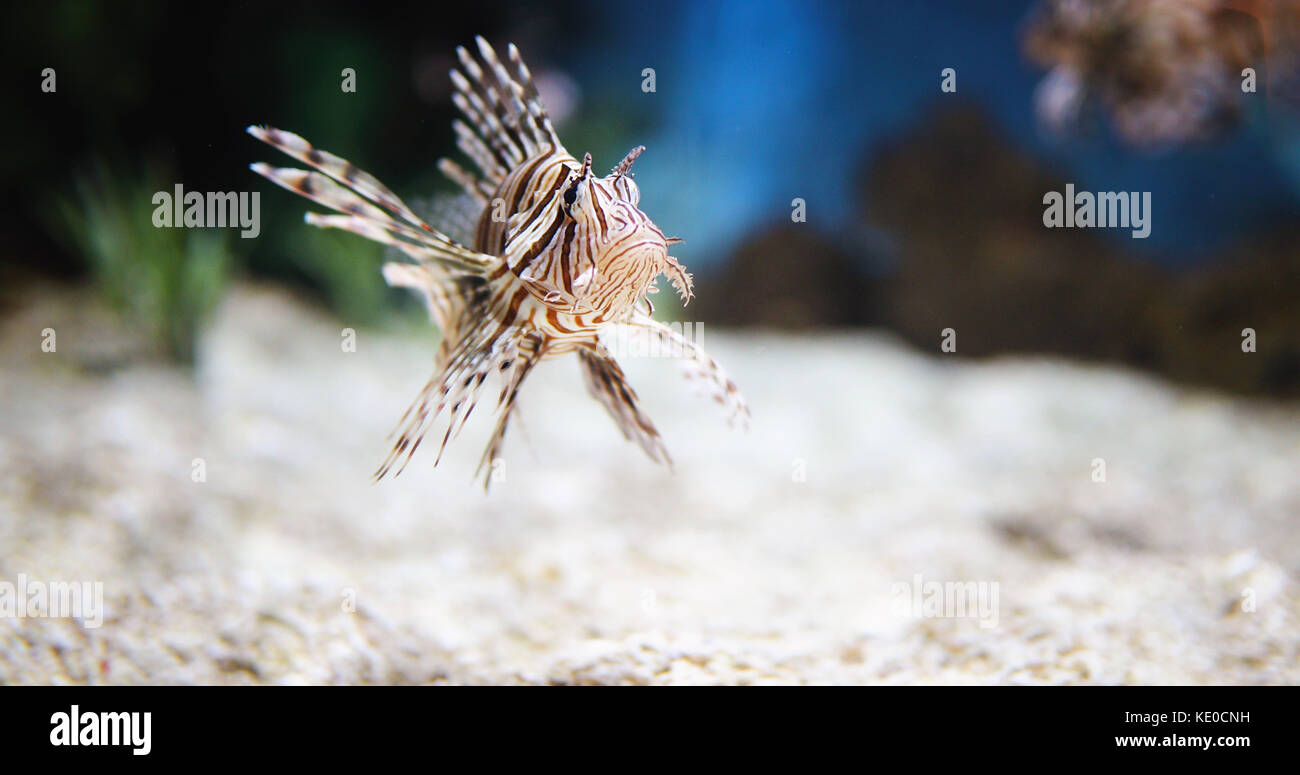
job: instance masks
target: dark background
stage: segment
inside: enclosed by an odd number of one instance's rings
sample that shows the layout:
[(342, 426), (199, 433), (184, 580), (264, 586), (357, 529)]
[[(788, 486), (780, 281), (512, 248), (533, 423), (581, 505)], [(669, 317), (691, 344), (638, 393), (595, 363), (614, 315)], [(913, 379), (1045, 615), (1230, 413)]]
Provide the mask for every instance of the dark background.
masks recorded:
[[(1141, 73), (1142, 35), (1121, 28), (1094, 59), (1131, 71), (1096, 71), (1088, 107), (1065, 137), (1044, 131), (1034, 97), (1046, 67), (1029, 54), (1026, 37), (1048, 3), (935, 1), (922, 3), (764, 2), (376, 4), (252, 3), (195, 6), (157, 2), (16, 4), (7, 9), (3, 109), (6, 251), (0, 261), (0, 306), (48, 283), (91, 283), (130, 314), (151, 318), (170, 356), (189, 357), (188, 341), (231, 277), (280, 281), (319, 297), (349, 322), (376, 325), (419, 312), (408, 298), (382, 285), (379, 249), (347, 235), (320, 234), (300, 223), (304, 203), (265, 184), (246, 168), (251, 160), (286, 161), (242, 132), (252, 122), (293, 130), (377, 175), (409, 201), (451, 190), (432, 165), (453, 152), (448, 79), (454, 48), (481, 33), (499, 47), (513, 40), (547, 86), (566, 146), (610, 167), (635, 143), (650, 146), (636, 167), (645, 209), (666, 232), (687, 239), (675, 252), (697, 274), (699, 297), (689, 316), (722, 324), (797, 329), (879, 326), (933, 352), (945, 327), (960, 331), (960, 354), (1049, 353), (1129, 364), (1196, 384), (1269, 395), (1300, 395), (1300, 126), (1290, 103), (1260, 93), (1200, 138), (1136, 144), (1113, 127), (1125, 103), (1105, 99), (1105, 85)], [(262, 191), (262, 237), (205, 247), (140, 225), (150, 196), (179, 182), (192, 191)], [(1068, 183), (1093, 191), (1151, 191), (1154, 210), (1150, 240), (1132, 240), (1126, 230), (1043, 229), (1041, 196)], [(1239, 342), (1244, 327), (1257, 329), (1259, 352), (1243, 360)], [(1246, 4), (1272, 33), (1292, 20)], [(790, 223), (790, 202), (797, 196), (807, 201), (808, 223)], [(958, 92), (940, 93), (940, 70), (956, 69)], [(343, 67), (357, 70), (357, 92), (338, 89)], [(39, 90), (44, 67), (57, 70), (57, 93)], [(1158, 99), (1159, 83), (1140, 79), (1139, 99)], [(644, 67), (656, 68), (656, 93), (641, 92)], [(1260, 62), (1276, 81), (1287, 60)], [(222, 256), (193, 271), (208, 247)]]

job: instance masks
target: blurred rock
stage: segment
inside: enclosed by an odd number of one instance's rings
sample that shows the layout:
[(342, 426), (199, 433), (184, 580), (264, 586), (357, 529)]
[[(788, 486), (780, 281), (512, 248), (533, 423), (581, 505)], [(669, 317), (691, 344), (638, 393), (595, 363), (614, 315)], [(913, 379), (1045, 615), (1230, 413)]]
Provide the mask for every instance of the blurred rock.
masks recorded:
[(1043, 193), (1064, 190), (1064, 181), (1015, 148), (973, 107), (965, 106), (934, 112), (904, 138), (878, 151), (864, 171), (865, 209), (869, 223), (894, 237), (899, 253), (898, 267), (883, 289), (887, 324), (924, 351), (938, 352), (942, 329), (953, 328), (958, 334), (958, 353), (978, 356), (1004, 352), (1058, 353), (1091, 358), (1112, 358), (1139, 365), (1154, 365), (1157, 346), (1147, 319), (1158, 288), (1159, 273), (1124, 255), (1111, 236), (1092, 230), (1044, 228)]
[(876, 291), (857, 257), (807, 223), (774, 224), (749, 236), (723, 263), (721, 274), (701, 277), (696, 315), (705, 320), (731, 326), (753, 326), (782, 329), (800, 329), (870, 325), (878, 321)]
[[(1167, 323), (1160, 333), (1161, 351), (1158, 370), (1174, 378), (1242, 392), (1291, 397), (1300, 396), (1300, 230), (1288, 228), (1254, 238), (1230, 249), (1223, 260), (1181, 279), (1169, 292)], [(1249, 328), (1255, 332), (1255, 352), (1243, 352), (1243, 330)]]
[[(924, 351), (938, 352), (943, 328), (957, 331), (957, 354), (983, 356), (1006, 353), (1045, 353), (1122, 362), (1190, 382), (1250, 393), (1300, 397), (1300, 231), (1286, 228), (1234, 247), (1224, 259), (1207, 261), (1204, 269), (1181, 274), (1159, 270), (1127, 250), (1120, 236), (1100, 230), (1043, 227), (1043, 194), (1064, 189), (1066, 180), (1019, 150), (971, 106), (936, 110), (903, 138), (877, 152), (862, 170), (864, 219), (893, 237), (898, 250), (897, 270), (878, 288), (884, 324)], [(1256, 328), (1257, 353), (1242, 353), (1242, 328)]]

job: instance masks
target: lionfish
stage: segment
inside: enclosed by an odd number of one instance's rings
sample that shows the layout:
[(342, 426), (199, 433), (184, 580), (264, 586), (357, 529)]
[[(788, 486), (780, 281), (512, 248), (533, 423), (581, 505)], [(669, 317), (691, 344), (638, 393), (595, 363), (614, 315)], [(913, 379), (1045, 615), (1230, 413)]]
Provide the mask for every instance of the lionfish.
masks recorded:
[(311, 146), (303, 137), (270, 127), (249, 126), (247, 132), (312, 168), (308, 170), (252, 164), (250, 168), (277, 184), (341, 214), (306, 213), (307, 224), (342, 229), (398, 249), (413, 261), (388, 262), (381, 271), (389, 285), (411, 288), (422, 295), (432, 320), (443, 334), (435, 359), (436, 371), (396, 425), (391, 451), (373, 476), (399, 475), (445, 410), (448, 420), (434, 466), (470, 417), (486, 379), (493, 373), (501, 380), (496, 424), (479, 466), (487, 489), (522, 382), (541, 360), (576, 352), (589, 394), (604, 406), (627, 439), (636, 441), (652, 460), (672, 466), (665, 445), (603, 337), (619, 326), (685, 357), (689, 376), (699, 381), (733, 421), (745, 422), (750, 413), (736, 385), (698, 345), (652, 317), (657, 277), (664, 273), (685, 304), (693, 296), (692, 277), (667, 250), (673, 243), (638, 207), (640, 194), (630, 169), (645, 147), (636, 147), (604, 178), (593, 174), (590, 153), (579, 162), (560, 142), (530, 73), (513, 43), (505, 65), (482, 37), (476, 37), (479, 59), (458, 46), (459, 69), (452, 69), (453, 101), (465, 119), (453, 121), (458, 146), (479, 169), (476, 175), (446, 157), (438, 161), (439, 170), (466, 192), (478, 214), (471, 247), (426, 223), (382, 183), (347, 160)]

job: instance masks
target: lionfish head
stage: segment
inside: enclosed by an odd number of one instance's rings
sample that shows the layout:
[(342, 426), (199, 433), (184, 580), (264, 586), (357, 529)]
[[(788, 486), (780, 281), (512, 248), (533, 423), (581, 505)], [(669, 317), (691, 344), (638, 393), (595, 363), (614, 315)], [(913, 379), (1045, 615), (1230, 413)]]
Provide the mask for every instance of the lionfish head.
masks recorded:
[(575, 164), (567, 184), (560, 189), (563, 210), (576, 224), (576, 236), (582, 240), (579, 244), (590, 245), (591, 264), (574, 281), (575, 292), (581, 289), (583, 301), (610, 318), (619, 316), (647, 294), (655, 292), (654, 279), (665, 273), (685, 303), (692, 295), (692, 279), (676, 259), (668, 254), (668, 246), (681, 240), (666, 237), (639, 207), (640, 192), (629, 169), (646, 147), (638, 145), (606, 177), (596, 177), (591, 170), (591, 155), (587, 153), (580, 166)]

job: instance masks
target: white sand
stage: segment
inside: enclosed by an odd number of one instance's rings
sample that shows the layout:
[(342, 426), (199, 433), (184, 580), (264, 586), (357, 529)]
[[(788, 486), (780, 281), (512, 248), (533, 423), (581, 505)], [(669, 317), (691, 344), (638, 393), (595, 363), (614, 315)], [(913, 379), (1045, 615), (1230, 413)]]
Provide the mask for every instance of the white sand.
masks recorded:
[[(355, 354), (340, 351), (340, 323), (277, 292), (244, 288), (229, 298), (202, 349), (198, 375), (142, 364), (97, 377), (77, 367), (100, 351), (131, 348), (92, 307), (44, 294), (0, 327), (0, 581), (101, 580), (107, 609), (98, 629), (73, 619), (0, 618), (0, 683), (308, 683), (331, 682), (860, 683), (1294, 683), (1300, 680), (1300, 411), (1179, 388), (1123, 370), (1033, 359), (972, 363), (917, 354), (874, 332), (805, 338), (706, 331), (704, 343), (744, 388), (755, 414), (749, 433), (728, 430), (711, 404), (692, 396), (670, 360), (637, 360), (626, 367), (678, 463), (675, 475), (649, 462), (584, 393), (574, 361), (546, 364), (530, 380), (506, 449), (505, 479), (486, 497), (472, 474), (489, 430), (490, 399), (434, 470), (435, 437), (397, 481), (369, 483), (392, 425), (429, 376), (435, 334), (412, 338), (361, 330)], [(997, 583), (997, 618), (901, 616), (891, 584), (911, 582)], [(40, 330), (57, 329), (59, 352), (40, 353)], [(207, 481), (190, 480), (194, 458), (205, 460)], [(1094, 457), (1106, 460), (1106, 482), (1092, 481)], [(805, 462), (806, 482), (795, 481), (796, 458)]]

